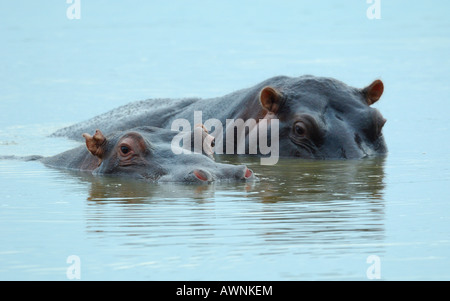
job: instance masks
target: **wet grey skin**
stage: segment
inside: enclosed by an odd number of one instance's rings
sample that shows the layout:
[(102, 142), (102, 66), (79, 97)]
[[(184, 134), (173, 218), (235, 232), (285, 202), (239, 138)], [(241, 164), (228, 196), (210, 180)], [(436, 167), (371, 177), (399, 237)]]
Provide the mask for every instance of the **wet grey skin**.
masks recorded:
[[(195, 98), (177, 99), (151, 99), (128, 104), (91, 119), (57, 131), (54, 135), (78, 139), (80, 131), (92, 132), (96, 127), (104, 128), (106, 132), (126, 129), (137, 126), (148, 125), (169, 128), (175, 119), (182, 118), (189, 120), (193, 124), (194, 111), (202, 111), (202, 121), (212, 118), (218, 119), (225, 127), (226, 119), (254, 119), (258, 122), (262, 119), (268, 119), (270, 128), (270, 120), (279, 119), (279, 156), (284, 157), (298, 157), (312, 159), (355, 159), (387, 154), (387, 149), (382, 130), (386, 121), (378, 110), (372, 107), (380, 98), (385, 88), (381, 80), (376, 80), (364, 88), (356, 88), (332, 78), (307, 75), (298, 77), (277, 76), (266, 80), (252, 87), (240, 90), (221, 97), (206, 99)], [(223, 144), (224, 153), (226, 148), (226, 140)], [(210, 133), (217, 138), (217, 133)], [(112, 124), (109, 120), (116, 120)]]
[(280, 126), (280, 151), (284, 156), (317, 159), (353, 159), (370, 157), (387, 154), (387, 148), (382, 131), (384, 125), (386, 121), (378, 110), (370, 106), (378, 101), (384, 89), (383, 83), (378, 79), (367, 87), (362, 89), (354, 88), (336, 80), (327, 78), (306, 77), (299, 80), (292, 79), (284, 81), (284, 85), (263, 88), (260, 97), (261, 103), (279, 118)]
[(205, 154), (193, 152), (185, 152), (177, 155), (172, 151), (171, 144), (172, 139), (178, 133), (170, 130), (151, 127), (142, 127), (129, 130), (115, 132), (105, 136), (98, 129), (93, 136), (86, 134), (82, 134), (86, 141), (86, 146), (81, 146), (54, 156), (40, 159), (45, 165), (55, 168), (77, 170), (89, 172), (95, 175), (104, 175), (138, 179), (153, 182), (211, 183), (218, 181), (247, 181), (256, 179), (253, 172), (244, 165), (235, 165), (218, 163)]

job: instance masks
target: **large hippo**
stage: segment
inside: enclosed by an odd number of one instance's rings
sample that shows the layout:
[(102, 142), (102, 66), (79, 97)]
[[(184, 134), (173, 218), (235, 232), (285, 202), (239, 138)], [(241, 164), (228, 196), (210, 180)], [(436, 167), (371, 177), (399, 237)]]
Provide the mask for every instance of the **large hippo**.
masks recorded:
[[(207, 125), (206, 119), (214, 119), (224, 125), (222, 129), (213, 131), (212, 127), (207, 127), (215, 138), (229, 137), (225, 133), (232, 133), (232, 139), (216, 140), (217, 152), (230, 153), (230, 149), (236, 153), (237, 144), (254, 132), (257, 124), (268, 124), (269, 140), (274, 137), (273, 127), (277, 125), (278, 155), (316, 159), (345, 158), (343, 159), (360, 158), (387, 153), (387, 148), (382, 133), (382, 129), (386, 121), (378, 110), (371, 106), (381, 98), (384, 88), (382, 80), (376, 80), (365, 88), (355, 88), (333, 78), (309, 76), (297, 77), (278, 76), (266, 80), (254, 86), (221, 97), (208, 99), (193, 98), (179, 99), (152, 99), (130, 103), (81, 123), (57, 131), (54, 135), (77, 139), (79, 131), (92, 131), (96, 128), (100, 127), (109, 132), (145, 125), (172, 128), (174, 122), (180, 119), (187, 119), (192, 125), (200, 121), (193, 116), (200, 111), (202, 120)], [(245, 120), (244, 127), (239, 128), (236, 124), (226, 120)], [(246, 153), (252, 153), (247, 138)], [(260, 148), (263, 140), (258, 136), (257, 143)], [(248, 123), (249, 120), (255, 120), (255, 123)]]
[[(186, 145), (172, 145), (174, 136), (181, 134), (170, 130), (147, 126), (123, 131), (117, 131), (105, 136), (100, 130), (96, 130), (94, 135), (83, 134), (86, 144), (51, 157), (44, 157), (32, 156), (22, 159), (31, 160), (39, 160), (46, 165), (55, 168), (76, 170), (88, 172), (94, 175), (106, 175), (140, 179), (153, 182), (210, 183), (216, 181), (243, 181), (255, 179), (253, 172), (244, 165), (236, 165), (217, 163), (211, 159), (213, 138), (208, 135), (203, 135), (203, 142), (210, 145), (210, 153), (204, 154), (188, 151)], [(188, 136), (192, 133), (181, 133)], [(180, 148), (183, 150), (178, 152), (176, 148)]]

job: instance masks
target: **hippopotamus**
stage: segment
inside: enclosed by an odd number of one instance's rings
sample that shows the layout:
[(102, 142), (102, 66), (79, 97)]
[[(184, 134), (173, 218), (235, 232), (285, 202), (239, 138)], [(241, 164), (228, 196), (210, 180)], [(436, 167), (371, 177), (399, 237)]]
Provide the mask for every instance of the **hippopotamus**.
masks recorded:
[[(203, 146), (203, 150), (210, 150), (206, 154), (199, 151), (189, 151), (192, 145), (173, 145), (174, 136), (180, 134), (174, 131), (149, 126), (145, 126), (122, 131), (116, 131), (105, 136), (98, 128), (93, 135), (84, 132), (85, 144), (54, 156), (44, 157), (31, 156), (23, 159), (30, 160), (39, 160), (46, 165), (54, 168), (76, 170), (88, 172), (94, 175), (105, 175), (139, 179), (154, 182), (210, 183), (216, 181), (245, 181), (255, 179), (254, 173), (244, 165), (234, 165), (215, 162), (211, 157), (213, 150), (214, 139), (208, 134), (202, 135), (203, 143), (210, 144), (209, 148)], [(181, 134), (191, 136), (191, 132)], [(183, 151), (176, 151), (180, 147)], [(194, 131), (201, 128), (196, 127)]]
[[(364, 88), (355, 88), (333, 78), (306, 75), (298, 77), (279, 76), (270, 78), (255, 85), (217, 98), (151, 99), (130, 103), (88, 120), (62, 129), (54, 133), (55, 136), (63, 136), (77, 139), (79, 131), (91, 131), (98, 127), (103, 127), (108, 132), (127, 129), (135, 126), (150, 125), (165, 128), (173, 128), (173, 123), (179, 119), (187, 120), (191, 124), (202, 122), (216, 139), (216, 153), (237, 153), (267, 155), (268, 151), (262, 152), (263, 142), (271, 141), (271, 146), (277, 145), (277, 150), (272, 148), (270, 152), (277, 151), (279, 156), (296, 157), (311, 159), (354, 159), (387, 154), (387, 149), (382, 130), (386, 120), (377, 109), (372, 106), (379, 100), (384, 90), (383, 82), (379, 78)], [(257, 126), (267, 124), (268, 138), (262, 139), (260, 135), (256, 140), (257, 150), (249, 145), (249, 138), (255, 131), (264, 132)], [(241, 127), (229, 120), (243, 120)], [(244, 139), (245, 152), (238, 145)], [(195, 120), (195, 115), (200, 113), (202, 120)], [(217, 130), (217, 122), (225, 126)], [(211, 120), (216, 123), (207, 123)]]

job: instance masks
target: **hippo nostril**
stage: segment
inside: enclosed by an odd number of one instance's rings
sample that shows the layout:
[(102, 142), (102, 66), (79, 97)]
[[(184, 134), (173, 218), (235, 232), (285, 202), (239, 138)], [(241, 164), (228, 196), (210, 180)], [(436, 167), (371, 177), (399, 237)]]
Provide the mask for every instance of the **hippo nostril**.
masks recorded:
[(208, 181), (208, 176), (204, 171), (200, 170), (194, 170), (193, 172), (196, 177), (202, 181)]
[(250, 178), (253, 174), (252, 170), (251, 170), (247, 168), (246, 169), (244, 177), (247, 179)]

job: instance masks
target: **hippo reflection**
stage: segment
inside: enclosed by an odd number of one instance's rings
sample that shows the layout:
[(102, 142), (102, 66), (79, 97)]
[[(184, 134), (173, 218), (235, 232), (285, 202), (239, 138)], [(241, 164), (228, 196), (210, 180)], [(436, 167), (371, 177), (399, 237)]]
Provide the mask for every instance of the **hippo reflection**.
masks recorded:
[[(315, 159), (330, 159), (337, 158), (348, 159), (368, 157), (388, 153), (382, 131), (386, 121), (378, 110), (372, 107), (380, 98), (384, 90), (382, 81), (376, 80), (364, 88), (355, 88), (333, 78), (309, 76), (298, 77), (277, 76), (266, 80), (250, 88), (240, 90), (222, 97), (207, 99), (191, 98), (174, 100), (170, 99), (158, 100), (153, 99), (131, 103), (81, 123), (57, 131), (54, 135), (77, 139), (79, 131), (92, 131), (97, 127), (102, 127), (107, 132), (127, 129), (135, 126), (150, 125), (170, 129), (174, 120), (185, 119), (194, 125), (194, 112), (201, 111), (203, 119), (215, 119), (225, 125), (227, 119), (254, 120), (258, 123), (265, 118), (269, 124), (276, 118), (279, 122), (279, 156)], [(217, 138), (226, 136), (225, 131), (235, 131), (236, 127), (231, 128), (224, 126), (223, 131), (215, 131), (210, 134)], [(243, 130), (247, 135), (256, 129), (248, 124)], [(223, 142), (223, 152), (226, 153), (226, 141)], [(232, 142), (237, 143), (238, 132)], [(112, 125), (110, 119), (117, 120)]]
[[(176, 232), (182, 237), (186, 230), (192, 235), (196, 233), (202, 237), (216, 237), (215, 227), (211, 227), (211, 220), (219, 215), (231, 222), (223, 227), (241, 227), (243, 221), (248, 224), (252, 235), (259, 240), (259, 244), (275, 248), (271, 251), (283, 250), (287, 245), (294, 246), (313, 243), (313, 250), (323, 252), (352, 252), (356, 243), (372, 245), (385, 239), (385, 223), (386, 213), (384, 167), (385, 157), (375, 157), (364, 160), (343, 160), (323, 161), (281, 158), (277, 169), (270, 166), (260, 166), (261, 181), (222, 185), (185, 185), (181, 184), (163, 185), (105, 177), (92, 177), (85, 174), (73, 173), (84, 187), (89, 187), (88, 197), (89, 203), (86, 213), (87, 234), (95, 238), (124, 236), (136, 238), (135, 244), (145, 247), (159, 245), (163, 236), (173, 237)], [(215, 160), (235, 164), (244, 159), (251, 165), (258, 165), (259, 157), (234, 157), (219, 155)], [(230, 204), (241, 206), (238, 212)], [(204, 239), (199, 239), (198, 244), (204, 244)], [(134, 204), (151, 205), (135, 207)], [(168, 232), (161, 233), (161, 228)]]
[[(93, 136), (83, 133), (87, 146), (81, 146), (55, 156), (41, 159), (44, 164), (52, 167), (86, 171), (90, 172), (94, 175), (110, 175), (141, 179), (154, 182), (208, 183), (219, 180), (243, 181), (255, 178), (253, 172), (244, 165), (234, 165), (217, 163), (207, 156), (194, 152), (184, 152), (178, 155), (174, 154), (173, 149), (170, 142), (177, 133), (169, 130), (152, 127), (142, 127), (129, 130), (115, 132), (106, 136), (98, 129)], [(204, 139), (208, 140), (210, 135), (205, 135)]]

